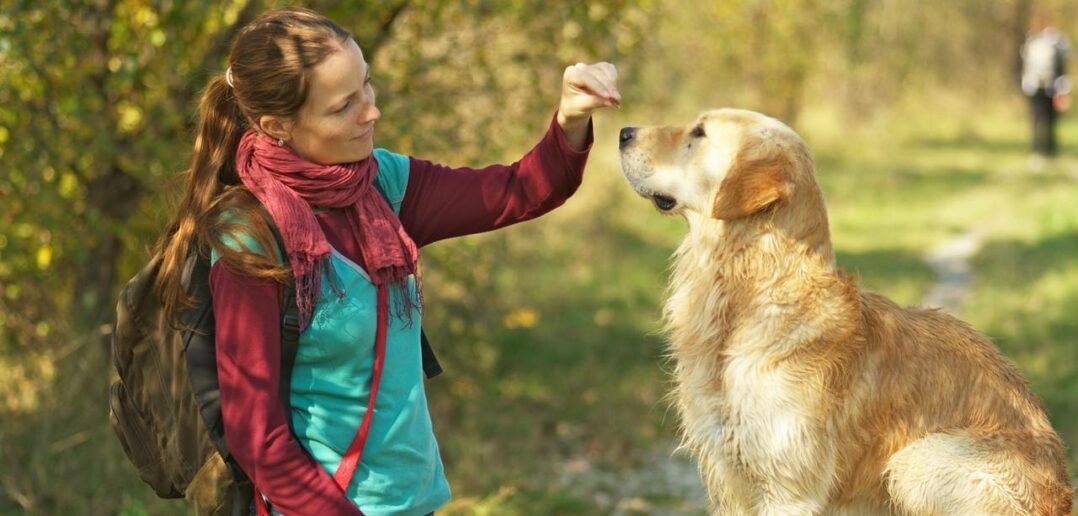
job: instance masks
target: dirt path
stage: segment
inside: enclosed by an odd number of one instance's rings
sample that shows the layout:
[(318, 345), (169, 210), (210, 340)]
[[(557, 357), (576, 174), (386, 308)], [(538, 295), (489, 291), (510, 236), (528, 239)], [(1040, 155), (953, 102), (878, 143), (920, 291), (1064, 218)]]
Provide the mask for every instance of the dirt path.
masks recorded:
[(970, 289), (973, 273), (969, 260), (979, 251), (982, 240), (982, 230), (974, 229), (944, 242), (927, 252), (924, 258), (936, 273), (935, 283), (922, 301), (923, 305), (929, 307), (940, 307), (954, 315), (958, 316)]
[(599, 466), (584, 459), (569, 460), (563, 465), (560, 483), (568, 490), (579, 496), (589, 498), (613, 516), (645, 515), (666, 516), (694, 516), (707, 514), (706, 495), (700, 481), (695, 464), (684, 452), (676, 452), (676, 442), (667, 441), (640, 456), (638, 467), (632, 468), (620, 468)]

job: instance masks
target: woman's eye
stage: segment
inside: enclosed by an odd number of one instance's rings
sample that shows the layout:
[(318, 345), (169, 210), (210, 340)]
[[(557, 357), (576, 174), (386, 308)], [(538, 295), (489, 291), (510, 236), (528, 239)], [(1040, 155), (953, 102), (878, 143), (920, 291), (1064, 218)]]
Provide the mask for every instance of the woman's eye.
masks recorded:
[(351, 101), (347, 101), (341, 108), (336, 111), (338, 112), (342, 112), (346, 110), (351, 104)]
[(704, 129), (702, 124), (696, 126), (691, 130), (690, 135), (695, 138), (701, 138), (706, 136)]

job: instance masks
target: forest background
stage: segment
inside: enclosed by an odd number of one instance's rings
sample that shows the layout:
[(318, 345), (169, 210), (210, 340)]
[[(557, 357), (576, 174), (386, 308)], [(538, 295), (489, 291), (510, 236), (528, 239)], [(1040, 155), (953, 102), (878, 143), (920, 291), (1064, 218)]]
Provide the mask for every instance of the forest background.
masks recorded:
[[(683, 220), (662, 216), (627, 188), (619, 170), (615, 136), (623, 125), (686, 124), (702, 109), (727, 106), (759, 110), (788, 122), (809, 142), (828, 204), (838, 261), (865, 285), (907, 305), (926, 302), (939, 283), (931, 252), (954, 239), (976, 243), (962, 260), (973, 272), (952, 310), (989, 336), (1025, 373), (1069, 446), (1078, 441), (1078, 131), (1073, 114), (1061, 121), (1062, 156), (1047, 162), (1029, 158), (1029, 110), (1017, 87), (1018, 50), (1033, 12), (1050, 11), (1060, 29), (1078, 39), (1078, 3), (1061, 0), (726, 0), (709, 2), (504, 0), (301, 1), (352, 31), (371, 64), (382, 115), (376, 145), (455, 166), (514, 161), (540, 139), (557, 103), (562, 70), (575, 62), (611, 61), (618, 66), (624, 107), (595, 116), (595, 142), (582, 188), (565, 206), (546, 217), (499, 232), (440, 243), (424, 250), (426, 328), (447, 372), (428, 384), (434, 421), (455, 497), (445, 514), (702, 514), (705, 507), (692, 464), (674, 450), (677, 432), (659, 316), (669, 257), (686, 230)], [(159, 500), (138, 480), (107, 423), (106, 391), (112, 372), (107, 348), (118, 290), (141, 265), (169, 216), (192, 145), (197, 100), (209, 77), (224, 72), (229, 41), (239, 28), (265, 10), (287, 4), (272, 1), (0, 0), (0, 421), (0, 514), (183, 514), (183, 503)]]

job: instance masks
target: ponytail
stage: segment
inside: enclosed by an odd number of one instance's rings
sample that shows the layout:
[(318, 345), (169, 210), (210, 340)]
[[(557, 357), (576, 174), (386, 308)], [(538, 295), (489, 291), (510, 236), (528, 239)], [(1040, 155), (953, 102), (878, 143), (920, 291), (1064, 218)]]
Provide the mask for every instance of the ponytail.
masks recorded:
[[(174, 218), (155, 246), (155, 254), (162, 260), (156, 286), (167, 315), (173, 316), (194, 303), (182, 284), (183, 269), (191, 252), (196, 251), (203, 257), (216, 250), (224, 265), (246, 275), (284, 282), (290, 280), (291, 268), (278, 262), (275, 251), (278, 247), (258, 201), (242, 184), (235, 169), (235, 155), (240, 140), (252, 121), (266, 115), (294, 118), (306, 100), (313, 67), (340, 48), (340, 43), (351, 38), (351, 34), (327, 18), (307, 9), (284, 9), (265, 13), (242, 29), (232, 43), (229, 58), (229, 79), (223, 73), (211, 79), (200, 100), (198, 125), (190, 164), (183, 176), (186, 186)], [(249, 249), (238, 250), (222, 243), (223, 238), (237, 243), (253, 241), (266, 253), (261, 254)]]
[[(194, 304), (182, 282), (183, 269), (191, 252), (195, 249), (203, 258), (215, 249), (226, 263), (247, 274), (286, 282), (291, 271), (277, 262), (272, 251), (278, 247), (261, 214), (258, 202), (240, 182), (235, 169), (235, 155), (238, 144), (248, 125), (230, 86), (222, 74), (212, 78), (201, 97), (198, 124), (190, 166), (183, 174), (186, 188), (174, 218), (155, 246), (155, 255), (161, 255), (161, 268), (158, 274), (156, 288), (169, 317)], [(271, 250), (269, 255), (237, 251), (221, 243), (223, 234), (233, 237), (242, 233), (252, 236), (262, 249)]]

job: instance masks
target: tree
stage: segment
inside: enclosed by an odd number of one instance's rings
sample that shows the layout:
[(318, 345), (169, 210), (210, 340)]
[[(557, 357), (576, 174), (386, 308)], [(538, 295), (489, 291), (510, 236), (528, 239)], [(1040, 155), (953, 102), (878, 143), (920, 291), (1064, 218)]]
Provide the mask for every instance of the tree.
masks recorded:
[[(162, 201), (179, 188), (170, 180), (184, 168), (191, 144), (197, 99), (208, 78), (224, 71), (230, 42), (237, 30), (277, 2), (244, 1), (211, 2), (88, 0), (79, 2), (18, 2), (0, 12), (0, 148), (5, 174), (0, 180), (0, 193), (5, 198), (0, 214), (0, 281), (3, 285), (0, 327), (8, 343), (47, 340), (60, 326), (79, 333), (108, 332), (116, 291), (140, 261), (167, 217)], [(610, 56), (614, 31), (631, 32), (615, 18), (629, 2), (618, 0), (581, 4), (553, 4), (535, 0), (387, 2), (314, 2), (310, 5), (352, 31), (373, 65), (383, 107), (394, 122), (383, 123), (379, 143), (407, 152), (457, 149), (450, 157), (462, 160), (492, 159), (508, 141), (479, 135), (519, 135), (546, 121), (532, 116), (536, 111), (553, 110), (557, 84), (565, 59)]]

